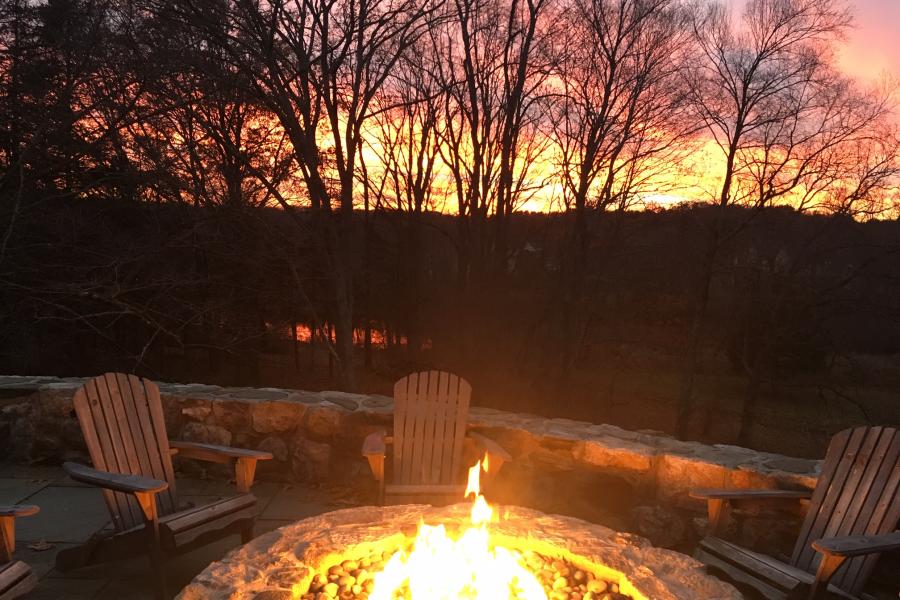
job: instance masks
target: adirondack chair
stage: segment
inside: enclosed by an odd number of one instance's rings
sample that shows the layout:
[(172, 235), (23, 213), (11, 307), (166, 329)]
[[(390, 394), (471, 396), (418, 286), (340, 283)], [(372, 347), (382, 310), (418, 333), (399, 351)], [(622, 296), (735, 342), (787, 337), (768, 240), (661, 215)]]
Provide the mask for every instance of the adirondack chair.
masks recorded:
[[(696, 555), (698, 559), (736, 581), (753, 587), (767, 598), (859, 598), (880, 553), (900, 548), (900, 532), (895, 531), (900, 517), (900, 502), (897, 497), (900, 480), (900, 436), (895, 428), (885, 427), (860, 427), (839, 432), (831, 440), (814, 492), (779, 490), (694, 490), (691, 495), (708, 501), (710, 536), (700, 542)], [(733, 504), (743, 501), (799, 499), (810, 498), (809, 508), (789, 564), (715, 537)]]
[(35, 515), (39, 510), (37, 506), (27, 505), (16, 505), (12, 506), (0, 506), (0, 600), (13, 600), (20, 597), (33, 589), (37, 582), (36, 578), (28, 565), (20, 561), (13, 560), (13, 554), (15, 547), (15, 518)]
[[(240, 533), (244, 543), (252, 538), (258, 500), (250, 493), (257, 461), (271, 459), (270, 453), (188, 442), (168, 440), (158, 386), (150, 380), (119, 373), (107, 373), (90, 380), (75, 393), (73, 403), (94, 468), (70, 462), (64, 463), (64, 470), (75, 480), (102, 488), (112, 520), (113, 532), (99, 534), (82, 546), (59, 551), (56, 561), (57, 570), (64, 571), (94, 563), (148, 553), (156, 576), (156, 597), (161, 598), (166, 596), (164, 558), (182, 553), (232, 534)], [(184, 457), (219, 463), (234, 463), (238, 494), (201, 507), (182, 509), (178, 503), (171, 456), (177, 453)]]
[[(392, 437), (381, 431), (370, 434), (364, 441), (362, 453), (367, 458), (378, 487), (379, 503), (458, 502), (464, 497), (465, 487), (461, 482), (467, 465), (462, 464), (464, 443), (467, 438), (476, 444), (481, 454), (487, 454), (489, 464), (488, 477), (495, 475), (510, 457), (499, 445), (482, 435), (466, 431), (471, 390), (471, 384), (450, 372), (424, 371), (411, 374), (396, 382), (394, 388), (394, 424)], [(393, 446), (391, 468), (385, 473), (385, 461), (388, 446)]]

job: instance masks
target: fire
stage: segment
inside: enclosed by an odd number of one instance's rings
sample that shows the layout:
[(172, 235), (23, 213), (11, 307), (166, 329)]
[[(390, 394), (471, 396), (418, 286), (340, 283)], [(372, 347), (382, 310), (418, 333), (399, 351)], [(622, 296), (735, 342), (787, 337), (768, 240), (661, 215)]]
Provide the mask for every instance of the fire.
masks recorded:
[(396, 591), (408, 583), (410, 600), (499, 600), (512, 597), (530, 600), (547, 600), (546, 593), (534, 574), (521, 564), (513, 553), (502, 547), (490, 548), (488, 526), (494, 512), (480, 493), (480, 472), (488, 469), (487, 457), (469, 469), (466, 497), (475, 496), (471, 513), (471, 524), (458, 539), (449, 538), (443, 524), (433, 526), (421, 523), (411, 553), (398, 552), (390, 559), (381, 573), (376, 574), (370, 600), (392, 600)]

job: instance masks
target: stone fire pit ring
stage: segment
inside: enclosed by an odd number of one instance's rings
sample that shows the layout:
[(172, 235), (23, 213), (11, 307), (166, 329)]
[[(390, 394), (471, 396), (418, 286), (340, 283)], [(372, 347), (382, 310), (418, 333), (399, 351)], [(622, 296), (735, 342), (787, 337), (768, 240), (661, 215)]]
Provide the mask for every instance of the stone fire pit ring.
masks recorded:
[[(471, 507), (468, 502), (446, 507), (418, 505), (349, 508), (305, 519), (260, 536), (206, 568), (178, 595), (177, 600), (284, 600), (299, 597), (308, 587), (313, 575), (347, 559), (354, 559), (379, 551), (393, 551), (402, 547), (415, 535), (421, 519), (430, 524), (444, 523), (450, 530), (467, 526)], [(512, 549), (530, 549), (550, 557), (559, 557), (618, 583), (622, 592), (637, 598), (657, 600), (680, 599), (741, 599), (735, 588), (706, 573), (698, 561), (681, 553), (653, 547), (646, 539), (569, 517), (547, 514), (516, 506), (494, 506), (499, 519), (491, 524), (491, 538), (497, 544)]]

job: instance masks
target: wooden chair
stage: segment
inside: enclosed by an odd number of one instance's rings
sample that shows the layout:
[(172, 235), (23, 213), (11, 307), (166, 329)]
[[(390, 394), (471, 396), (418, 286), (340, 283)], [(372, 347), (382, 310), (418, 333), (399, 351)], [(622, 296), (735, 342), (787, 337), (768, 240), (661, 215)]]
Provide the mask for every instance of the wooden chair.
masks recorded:
[[(700, 542), (696, 555), (698, 559), (736, 581), (753, 587), (767, 598), (803, 598), (816, 599), (829, 597), (858, 598), (874, 567), (879, 553), (900, 548), (900, 532), (895, 531), (900, 517), (900, 503), (897, 498), (900, 481), (900, 436), (895, 428), (885, 427), (861, 427), (842, 431), (832, 438), (814, 491), (762, 490), (695, 490), (690, 495), (708, 500), (710, 536)], [(789, 563), (750, 551), (715, 536), (728, 513), (732, 503), (752, 500), (810, 498), (809, 508)]]
[[(394, 424), (392, 437), (381, 431), (369, 435), (364, 442), (362, 453), (367, 458), (378, 486), (378, 499), (380, 503), (433, 502), (462, 501), (466, 485), (460, 483), (468, 466), (462, 464), (464, 442), (467, 438), (480, 447), (479, 451), (488, 456), (489, 469), (488, 476), (495, 475), (510, 456), (492, 440), (473, 432), (466, 433), (471, 387), (468, 382), (454, 374), (436, 371), (425, 371), (408, 375), (394, 384)], [(385, 474), (385, 460), (389, 444), (393, 448), (390, 472)], [(385, 483), (388, 477), (393, 483)]]
[[(159, 599), (166, 595), (164, 557), (177, 555), (232, 534), (240, 533), (245, 543), (253, 537), (253, 526), (257, 515), (256, 498), (250, 493), (257, 461), (271, 459), (270, 453), (203, 444), (168, 440), (158, 386), (149, 380), (119, 373), (108, 373), (89, 380), (74, 396), (74, 406), (94, 468), (66, 462), (63, 469), (75, 480), (102, 488), (112, 520), (113, 532), (99, 534), (82, 546), (59, 551), (56, 561), (57, 570), (64, 571), (94, 563), (148, 553), (156, 576), (156, 594)], [(238, 494), (204, 506), (179, 510), (171, 456), (177, 453), (184, 457), (219, 463), (234, 463)]]
[(30, 516), (39, 512), (39, 507), (28, 505), (15, 505), (13, 506), (0, 506), (0, 600), (13, 600), (20, 597), (33, 589), (37, 582), (36, 578), (28, 565), (20, 561), (13, 560), (13, 554), (15, 547), (15, 519), (19, 517)]

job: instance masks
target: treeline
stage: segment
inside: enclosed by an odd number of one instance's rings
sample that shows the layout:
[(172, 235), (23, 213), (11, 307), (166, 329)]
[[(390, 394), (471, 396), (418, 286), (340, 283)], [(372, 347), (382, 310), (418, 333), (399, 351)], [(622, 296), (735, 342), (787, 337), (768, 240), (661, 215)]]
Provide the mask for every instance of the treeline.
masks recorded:
[[(685, 437), (698, 435), (697, 377), (720, 357), (747, 381), (738, 440), (745, 442), (759, 393), (798, 371), (819, 371), (851, 351), (896, 351), (884, 335), (897, 320), (895, 231), (898, 139), (890, 85), (867, 91), (836, 68), (831, 55), (852, 16), (838, 0), (751, 0), (737, 19), (718, 4), (662, 0), (268, 0), (11, 0), (0, 7), (0, 274), (3, 290), (2, 349), (7, 370), (95, 372), (97, 355), (122, 368), (165, 377), (164, 353), (204, 351), (211, 373), (229, 372), (230, 383), (261, 384), (258, 363), (275, 332), (311, 331), (334, 372), (335, 384), (354, 390), (375, 370), (372, 337), (388, 337), (396, 370), (434, 365), (488, 373), (493, 360), (519, 369), (495, 369), (505, 377), (540, 376), (567, 391), (613, 335), (670, 356), (667, 367), (679, 373), (677, 417), (670, 428)], [(712, 149), (715, 187), (696, 194), (696, 204), (660, 213), (634, 211), (660, 195), (679, 193), (698, 148)], [(560, 213), (528, 216), (522, 208), (552, 202)], [(865, 341), (852, 334), (876, 316), (880, 324)]]

